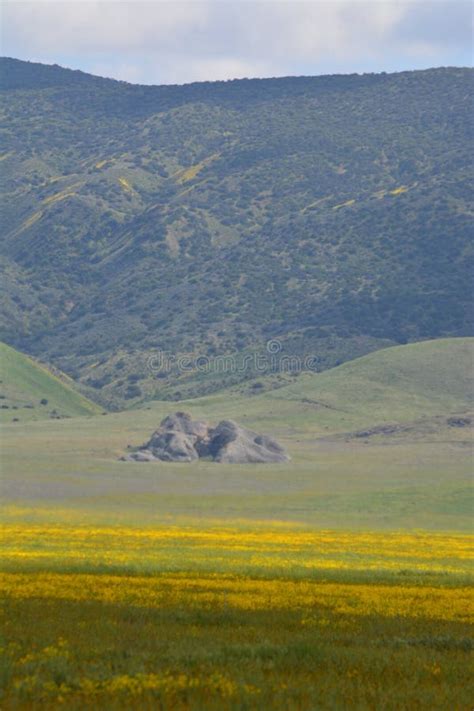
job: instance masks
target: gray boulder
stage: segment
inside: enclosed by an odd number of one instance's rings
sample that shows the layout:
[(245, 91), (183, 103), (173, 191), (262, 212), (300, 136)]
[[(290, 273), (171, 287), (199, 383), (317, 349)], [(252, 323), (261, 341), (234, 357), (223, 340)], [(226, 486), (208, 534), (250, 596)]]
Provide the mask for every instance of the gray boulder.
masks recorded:
[(178, 431), (166, 430), (161, 433), (155, 433), (148, 444), (155, 458), (163, 461), (178, 462), (190, 462), (198, 459), (199, 455), (195, 448), (196, 437)]
[(262, 435), (242, 427), (230, 420), (222, 420), (214, 430), (205, 422), (193, 420), (189, 413), (178, 412), (165, 418), (146, 444), (142, 448), (121, 459), (128, 461), (145, 462), (159, 460), (169, 462), (191, 462), (203, 457), (211, 457), (215, 462), (232, 463), (267, 463), (288, 461), (289, 457), (282, 446), (272, 437)]
[(166, 417), (161, 423), (158, 431), (169, 430), (183, 433), (189, 435), (194, 436), (198, 439), (205, 438), (208, 436), (209, 425), (205, 422), (197, 420), (193, 420), (190, 414), (185, 412), (177, 412)]
[(212, 433), (209, 448), (211, 455), (216, 462), (229, 463), (272, 463), (289, 461), (289, 457), (282, 446), (272, 437), (262, 435), (245, 428), (230, 420), (224, 420), (219, 423)]
[(173, 462), (191, 462), (202, 456), (201, 452), (207, 447), (209, 427), (206, 423), (194, 420), (188, 413), (178, 412), (165, 418), (144, 447), (151, 451), (155, 459)]

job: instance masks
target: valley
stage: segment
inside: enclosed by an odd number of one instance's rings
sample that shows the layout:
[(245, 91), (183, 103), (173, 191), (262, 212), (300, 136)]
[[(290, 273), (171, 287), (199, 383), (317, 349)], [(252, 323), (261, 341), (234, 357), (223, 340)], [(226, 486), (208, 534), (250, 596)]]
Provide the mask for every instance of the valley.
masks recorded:
[(0, 94), (3, 124), (0, 160), (2, 306), (0, 310), (1, 537), (0, 604), (0, 704), (3, 711), (369, 711), (469, 711), (474, 693), (468, 673), (472, 647), (472, 473), (473, 397), (472, 250), (471, 68), (449, 67), (387, 73), (245, 79), (162, 86), (136, 85), (65, 68), (1, 57)]

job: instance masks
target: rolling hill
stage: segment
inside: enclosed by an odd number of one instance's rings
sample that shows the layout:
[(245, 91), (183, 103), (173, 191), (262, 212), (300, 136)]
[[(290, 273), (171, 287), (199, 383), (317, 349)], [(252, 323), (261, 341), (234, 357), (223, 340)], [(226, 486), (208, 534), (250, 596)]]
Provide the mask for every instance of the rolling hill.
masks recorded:
[(60, 419), (64, 417), (72, 417), (84, 415), (92, 415), (100, 413), (102, 409), (76, 391), (73, 382), (63, 374), (54, 374), (44, 367), (27, 356), (0, 342), (0, 410), (3, 422), (15, 419), (19, 421), (49, 418)]
[(410, 423), (421, 424), (431, 417), (441, 416), (445, 420), (450, 414), (467, 412), (472, 407), (474, 399), (474, 338), (442, 339), (388, 348), (367, 355), (320, 373), (304, 373), (292, 383), (270, 391), (249, 396), (248, 391), (241, 387), (221, 391), (208, 397), (176, 403), (149, 403), (150, 411), (169, 412), (172, 408), (188, 409), (197, 415), (213, 419), (225, 417), (240, 420), (254, 427), (293, 433), (299, 437), (304, 436), (313, 437), (381, 426), (386, 424), (403, 425)]
[[(176, 367), (158, 377), (148, 368), (149, 358), (159, 351), (211, 358), (224, 354), (264, 352), (267, 340), (278, 338), (284, 353), (317, 356), (320, 370), (386, 346), (417, 340), (472, 335), (470, 270), (472, 266), (470, 162), (472, 69), (446, 68), (391, 74), (245, 80), (156, 87), (136, 86), (68, 70), (11, 59), (0, 60), (0, 88), (5, 125), (1, 164), (3, 284), (2, 335), (6, 342), (50, 362), (94, 389), (99, 400), (120, 406), (151, 398), (197, 396), (226, 384), (222, 379), (197, 378), (184, 384)], [(256, 377), (247, 370), (241, 377)]]

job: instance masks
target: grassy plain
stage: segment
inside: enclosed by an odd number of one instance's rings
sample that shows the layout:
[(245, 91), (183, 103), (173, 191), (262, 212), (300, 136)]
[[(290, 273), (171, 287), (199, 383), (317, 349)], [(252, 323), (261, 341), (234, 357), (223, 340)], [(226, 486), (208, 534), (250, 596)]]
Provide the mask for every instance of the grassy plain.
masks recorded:
[[(184, 403), (150, 403), (134, 411), (90, 417), (10, 423), (4, 426), (3, 466), (2, 601), (4, 643), (2, 649), (3, 709), (68, 709), (257, 710), (300, 711), (362, 709), (400, 711), (472, 708), (467, 666), (472, 651), (469, 553), (472, 505), (468, 338), (388, 349), (318, 375), (302, 375), (290, 386), (249, 398), (232, 391)], [(283, 465), (145, 464), (117, 461), (128, 445), (139, 445), (172, 409), (186, 409), (213, 422), (228, 416), (259, 430), (274, 433), (289, 449), (293, 461)]]
[[(448, 421), (451, 416), (465, 418), (471, 403), (471, 339), (450, 339), (387, 349), (323, 373), (302, 376), (289, 386), (249, 398), (232, 391), (180, 403), (150, 402), (139, 409), (103, 416), (47, 421), (9, 423), (4, 427), (2, 492), (5, 505), (29, 509), (27, 518), (41, 520), (41, 511), (53, 505), (69, 509), (71, 517), (81, 516), (92, 523), (151, 524), (170, 517), (288, 520), (323, 528), (469, 530), (471, 522), (472, 428), (451, 426)], [(167, 413), (180, 408), (213, 422), (230, 417), (254, 429), (276, 435), (287, 447), (293, 460), (278, 466), (218, 465), (203, 461), (192, 464), (143, 464), (117, 461), (129, 445), (136, 446), (145, 441)]]
[(271, 525), (174, 526), (143, 528), (26, 525), (6, 526), (3, 537), (6, 568), (0, 579), (3, 599), (5, 645), (2, 651), (5, 692), (2, 709), (58, 708), (77, 709), (345, 709), (468, 709), (472, 699), (467, 665), (472, 645), (468, 635), (472, 614), (472, 595), (468, 585), (469, 536), (453, 535), (316, 532), (275, 522)]

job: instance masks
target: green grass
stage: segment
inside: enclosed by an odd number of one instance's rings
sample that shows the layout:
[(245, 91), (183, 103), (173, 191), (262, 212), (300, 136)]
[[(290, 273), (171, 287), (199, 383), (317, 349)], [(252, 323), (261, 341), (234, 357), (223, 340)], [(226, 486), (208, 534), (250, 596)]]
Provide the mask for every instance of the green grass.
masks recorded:
[(1, 661), (2, 709), (159, 709), (163, 711), (315, 711), (383, 709), (389, 711), (468, 709), (471, 696), (468, 663), (473, 646), (470, 637), (469, 536), (313, 531), (286, 525), (166, 525), (159, 528), (76, 526), (60, 517), (51, 525), (8, 524), (2, 531), (2, 552), (8, 564), (0, 576), (5, 621), (2, 627), (5, 640)]
[[(0, 401), (2, 421), (11, 421), (14, 417), (21, 421), (41, 419), (53, 416), (72, 417), (76, 416), (97, 414), (101, 412), (102, 408), (85, 398), (75, 390), (73, 382), (62, 374), (58, 377), (29, 357), (5, 344), (0, 343)], [(41, 404), (41, 400), (47, 400), (46, 404)]]
[[(294, 521), (317, 527), (385, 529), (410, 528), (468, 530), (471, 526), (471, 429), (452, 427), (446, 422), (450, 414), (465, 414), (469, 405), (470, 349), (473, 339), (451, 339), (390, 348), (317, 375), (302, 376), (292, 385), (259, 396), (243, 397), (229, 390), (206, 398), (177, 403), (157, 402), (136, 410), (95, 417), (7, 424), (4, 429), (4, 473), (3, 500), (12, 515), (27, 508), (31, 517), (49, 517), (53, 503), (89, 521), (152, 522), (175, 516), (203, 519), (276, 519)], [(118, 462), (128, 446), (143, 443), (167, 413), (181, 408), (214, 422), (228, 416), (258, 430), (274, 434), (287, 446), (293, 460), (281, 465), (220, 465), (205, 461), (189, 464), (152, 463), (148, 464)], [(391, 434), (355, 437), (351, 433), (385, 424), (402, 426)]]
[[(371, 614), (360, 617), (334, 614), (316, 602), (308, 611), (244, 611), (226, 607), (224, 590), (214, 605), (196, 607), (177, 604), (159, 609), (90, 601), (79, 602), (57, 599), (8, 600), (5, 605), (7, 639), (17, 642), (7, 649), (3, 674), (8, 688), (4, 711), (63, 708), (72, 711), (87, 709), (161, 709), (165, 711), (260, 711), (264, 709), (279, 711), (335, 711), (381, 709), (388, 711), (444, 711), (450, 707), (467, 711), (472, 700), (468, 667), (472, 644), (464, 624), (413, 617), (387, 617)], [(94, 691), (88, 693), (87, 680)]]
[[(300, 436), (340, 432), (386, 423), (406, 423), (456, 411), (464, 411), (473, 405), (473, 338), (454, 339), (442, 339), (383, 349), (318, 374), (303, 373), (292, 384), (262, 395), (248, 398), (235, 397), (223, 392), (181, 405), (197, 413), (217, 412), (258, 423), (268, 427), (291, 429)], [(163, 404), (153, 406), (162, 409)]]
[[(470, 427), (451, 427), (449, 416), (469, 417), (472, 339), (450, 339), (387, 349), (320, 374), (301, 376), (286, 387), (249, 398), (232, 389), (204, 398), (179, 403), (155, 402), (136, 410), (99, 416), (11, 423), (4, 425), (3, 468), (3, 622), (4, 649), (0, 669), (4, 711), (127, 709), (174, 711), (356, 711), (469, 710), (472, 697), (467, 667), (472, 646), (468, 626), (469, 564), (467, 554), (472, 518)], [(142, 443), (167, 412), (184, 408), (213, 422), (226, 416), (281, 438), (293, 460), (281, 465), (222, 465), (204, 461), (188, 464), (118, 462), (128, 446)], [(390, 424), (390, 431), (374, 428)]]

